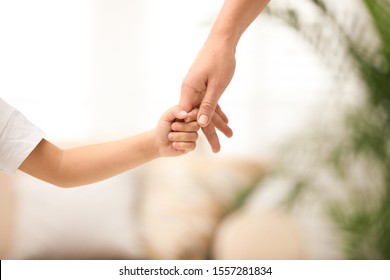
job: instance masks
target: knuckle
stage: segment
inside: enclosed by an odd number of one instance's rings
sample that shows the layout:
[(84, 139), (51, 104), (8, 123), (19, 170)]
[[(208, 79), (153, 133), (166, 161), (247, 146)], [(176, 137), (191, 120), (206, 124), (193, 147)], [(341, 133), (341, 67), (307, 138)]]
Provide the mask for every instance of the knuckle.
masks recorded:
[(205, 111), (210, 112), (215, 110), (216, 106), (216, 104), (212, 103), (214, 102), (208, 100), (204, 100), (201, 105), (202, 109)]

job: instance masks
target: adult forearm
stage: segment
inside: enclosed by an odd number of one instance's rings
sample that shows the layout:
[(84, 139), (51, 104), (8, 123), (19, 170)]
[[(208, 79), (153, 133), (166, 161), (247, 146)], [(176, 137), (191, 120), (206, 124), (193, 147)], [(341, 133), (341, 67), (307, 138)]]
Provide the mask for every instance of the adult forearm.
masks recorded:
[(248, 27), (261, 12), (263, 10), (270, 0), (225, 0), (225, 1), (215, 22), (211, 30), (207, 41), (212, 41), (213, 43), (220, 42), (225, 46), (235, 49), (241, 36)]

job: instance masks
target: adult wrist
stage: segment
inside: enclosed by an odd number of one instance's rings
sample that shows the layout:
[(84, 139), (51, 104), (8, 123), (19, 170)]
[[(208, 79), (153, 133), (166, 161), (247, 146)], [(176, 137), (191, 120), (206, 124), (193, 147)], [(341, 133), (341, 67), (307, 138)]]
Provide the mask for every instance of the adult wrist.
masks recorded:
[(225, 53), (226, 52), (231, 52), (234, 56), (235, 54), (237, 45), (239, 40), (239, 36), (236, 36), (227, 32), (220, 31), (216, 30), (217, 31), (212, 31), (206, 41), (205, 44), (217, 49), (223, 49)]

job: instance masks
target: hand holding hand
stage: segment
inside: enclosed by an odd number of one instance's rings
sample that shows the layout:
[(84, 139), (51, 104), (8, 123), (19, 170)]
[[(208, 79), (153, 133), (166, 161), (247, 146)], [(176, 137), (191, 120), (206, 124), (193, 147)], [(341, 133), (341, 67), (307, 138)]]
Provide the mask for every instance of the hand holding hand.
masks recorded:
[(207, 42), (198, 55), (183, 82), (181, 92), (181, 96), (179, 105), (185, 110), (189, 111), (196, 107), (199, 107), (197, 118), (198, 123), (201, 127), (212, 148), (213, 152), (217, 152), (221, 149), (218, 137), (216, 133), (216, 128), (226, 135), (227, 137), (231, 137), (233, 133), (231, 129), (228, 125), (228, 119), (219, 106), (218, 101), (224, 91), (230, 82), (233, 76), (235, 68), (235, 59), (234, 50), (219, 46), (215, 43)]
[(189, 114), (178, 106), (174, 106), (163, 114), (159, 121), (155, 130), (155, 141), (158, 153), (158, 155), (163, 157), (183, 155), (195, 149), (198, 136), (197, 132), (200, 128), (196, 121), (197, 109), (192, 110)]

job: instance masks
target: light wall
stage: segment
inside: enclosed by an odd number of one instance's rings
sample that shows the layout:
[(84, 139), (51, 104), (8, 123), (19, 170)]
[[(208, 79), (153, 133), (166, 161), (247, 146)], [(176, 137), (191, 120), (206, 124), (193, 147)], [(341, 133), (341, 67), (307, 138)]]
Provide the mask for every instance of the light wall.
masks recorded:
[[(1, 1), (0, 16), (0, 78), (0, 96), (16, 107), (47, 133), (47, 138), (58, 143), (74, 144), (128, 136), (153, 127), (161, 113), (179, 100), (181, 82), (200, 48), (223, 1), (192, 0), (188, 1), (173, 0), (161, 1), (152, 0), (140, 1), (117, 0), (113, 1), (80, 1), (17, 0), (13, 1)], [(230, 119), (235, 135), (231, 140), (221, 137), (223, 146), (222, 153), (265, 157), (272, 156), (275, 145), (303, 127), (307, 122), (314, 107), (322, 101), (328, 92), (328, 74), (317, 57), (312, 54), (312, 49), (295, 34), (276, 21), (263, 16), (251, 26), (241, 40), (237, 52), (237, 67), (235, 77), (220, 102)]]
[[(106, 1), (76, 0), (60, 1), (38, 0), (1, 0), (0, 5), (0, 96), (21, 111), (33, 122), (47, 132), (47, 138), (59, 145), (69, 146), (124, 137), (152, 128), (162, 112), (179, 101), (181, 82), (200, 48), (223, 1), (219, 0), (165, 0), (120, 0)], [(313, 118), (324, 112), (328, 99), (339, 93), (329, 94), (330, 74), (309, 45), (279, 22), (263, 15), (244, 33), (237, 50), (237, 67), (233, 81), (221, 99), (220, 104), (228, 116), (235, 134), (232, 139), (222, 138), (222, 151), (213, 158), (219, 160), (231, 155), (254, 158), (265, 163), (274, 156), (278, 146), (295, 133), (305, 130)], [(95, 255), (108, 257), (106, 245), (123, 257), (137, 257), (137, 229), (132, 218), (138, 183), (134, 173), (130, 172), (88, 187), (69, 190), (58, 189), (20, 173), (13, 177), (18, 199), (17, 212), (16, 241), (11, 252), (10, 258), (36, 258), (48, 256), (55, 258), (89, 257)], [(202, 138), (199, 148), (207, 157), (212, 153)], [(274, 1), (280, 5), (286, 0)], [(80, 256), (79, 251), (88, 253)]]

